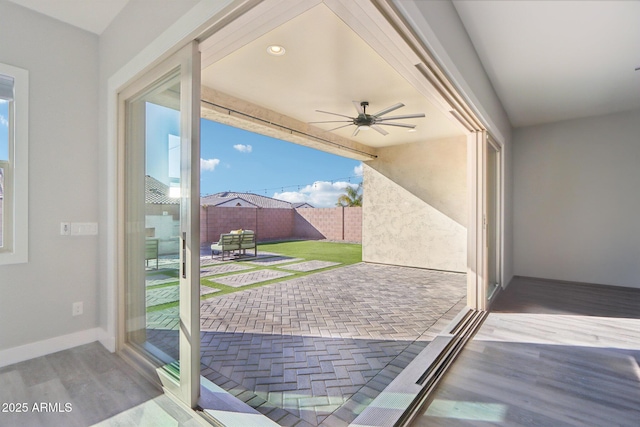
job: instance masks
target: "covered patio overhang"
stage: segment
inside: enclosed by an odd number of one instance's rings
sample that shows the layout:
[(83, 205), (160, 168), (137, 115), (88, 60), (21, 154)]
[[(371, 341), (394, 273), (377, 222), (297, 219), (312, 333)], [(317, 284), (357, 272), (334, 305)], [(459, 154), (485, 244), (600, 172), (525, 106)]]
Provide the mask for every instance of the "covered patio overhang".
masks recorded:
[[(200, 43), (202, 67), (201, 113), (203, 118), (364, 162), (363, 264), (334, 271), (350, 271), (362, 277), (369, 288), (395, 284), (394, 295), (363, 289), (371, 298), (388, 297), (397, 309), (415, 313), (418, 324), (410, 337), (387, 330), (388, 322), (359, 312), (353, 319), (342, 319), (347, 327), (318, 317), (311, 307), (323, 308), (336, 294), (313, 300), (268, 295), (261, 301), (258, 290), (249, 290), (241, 303), (225, 297), (232, 311), (202, 304), (203, 322), (213, 313), (219, 321), (202, 323), (203, 374), (217, 383), (226, 383), (230, 390), (241, 390), (242, 398), (257, 407), (282, 409), (281, 416), (293, 416), (315, 425), (331, 418), (339, 424), (349, 423), (430, 341), (462, 311), (485, 308), (484, 279), (486, 272), (483, 225), (485, 180), (486, 130), (389, 1), (345, 2), (321, 0), (291, 5), (273, 4), (257, 6)], [(335, 123), (314, 125), (309, 123), (330, 118), (318, 113), (317, 109), (352, 117), (353, 101), (369, 101), (376, 109), (401, 102), (407, 106), (402, 113), (426, 113), (413, 133), (392, 129), (385, 137), (375, 132), (354, 133), (351, 127), (335, 129)], [(418, 286), (430, 287), (434, 276), (443, 275), (449, 283), (438, 290), (449, 301), (438, 308), (424, 301), (414, 305), (397, 273), (381, 279), (375, 273), (378, 269), (413, 272), (420, 277)], [(372, 364), (381, 368), (356, 385), (350, 372), (360, 370), (352, 360), (362, 358), (338, 347), (344, 345), (375, 353), (367, 343), (378, 331), (381, 335), (372, 340), (394, 350)], [(265, 53), (270, 45), (285, 46), (286, 56), (273, 58)], [(333, 291), (350, 300), (350, 279), (331, 279), (348, 286)], [(358, 329), (358, 321), (372, 327), (368, 337), (359, 335), (368, 328)], [(321, 282), (329, 272), (311, 276)], [(394, 318), (394, 312), (382, 310), (385, 318)], [(266, 288), (265, 293), (281, 287), (276, 283)], [(352, 371), (339, 367), (353, 363)], [(373, 383), (381, 390), (370, 390)]]

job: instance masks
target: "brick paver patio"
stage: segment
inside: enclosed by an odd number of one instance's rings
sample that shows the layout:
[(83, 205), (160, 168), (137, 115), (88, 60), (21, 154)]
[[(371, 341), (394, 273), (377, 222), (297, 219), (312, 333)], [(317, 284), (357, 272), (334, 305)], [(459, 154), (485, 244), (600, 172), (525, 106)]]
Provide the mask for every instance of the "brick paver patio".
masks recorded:
[(428, 343), (439, 330), (429, 329), (439, 320), (452, 317), (465, 305), (466, 277), (462, 274), (380, 265), (356, 264), (204, 301), (201, 305), (201, 350), (202, 374), (283, 425), (309, 426), (326, 425), (348, 425), (366, 406)]
[(325, 261), (314, 260), (283, 266), (281, 268), (288, 270), (303, 272), (307, 272), (317, 270), (328, 267), (340, 265), (340, 263)]
[[(313, 274), (205, 300), (201, 302), (201, 371), (203, 375), (280, 424), (300, 427), (317, 426), (347, 426), (397, 375), (466, 304), (466, 278), (465, 274), (361, 263)], [(177, 357), (178, 308), (174, 307), (147, 314), (147, 339), (172, 357)], [(270, 268), (207, 279), (233, 286), (247, 286), (252, 279), (270, 280), (272, 274), (285, 273), (272, 268), (289, 269), (302, 263), (286, 265), (273, 264)]]
[(237, 288), (246, 286), (266, 281), (292, 275), (294, 274), (281, 271), (269, 270), (259, 270), (250, 272), (226, 276), (213, 279), (208, 279), (214, 282)]
[(271, 266), (298, 261), (302, 261), (302, 258), (295, 258), (283, 256), (274, 256), (270, 257), (266, 257), (262, 259), (257, 259), (253, 261), (247, 261), (251, 264), (263, 266)]
[(230, 264), (225, 264), (212, 266), (202, 267), (201, 270), (201, 277), (211, 276), (214, 275), (232, 272), (241, 271), (247, 270), (252, 268), (254, 268), (246, 265), (237, 264), (233, 264), (229, 263)]
[(146, 278), (145, 283), (147, 287), (159, 285), (177, 281), (179, 280), (175, 277), (170, 275), (164, 274), (154, 274), (156, 275), (151, 275)]
[(212, 288), (208, 286), (201, 285), (200, 288), (200, 294), (201, 296), (218, 292), (220, 292), (220, 290), (218, 289)]
[[(174, 302), (179, 300), (179, 285), (171, 286), (156, 289), (151, 289), (146, 291), (146, 306), (149, 307), (167, 303)], [(220, 290), (206, 286), (200, 285), (200, 296), (213, 293), (220, 292)]]

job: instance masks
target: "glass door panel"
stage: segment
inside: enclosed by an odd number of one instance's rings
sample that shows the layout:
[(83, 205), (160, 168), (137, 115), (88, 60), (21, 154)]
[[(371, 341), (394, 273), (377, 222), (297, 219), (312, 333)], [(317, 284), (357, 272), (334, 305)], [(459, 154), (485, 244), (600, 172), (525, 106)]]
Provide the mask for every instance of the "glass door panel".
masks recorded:
[[(127, 341), (148, 353), (159, 366), (179, 360), (179, 326), (180, 226), (179, 165), (180, 123), (179, 99), (180, 95), (180, 72), (175, 72), (159, 85), (148, 92), (127, 103), (128, 142), (125, 153), (127, 166), (126, 187), (128, 191), (126, 215), (127, 230), (126, 267), (128, 277), (126, 290), (127, 300)], [(177, 155), (177, 173), (174, 169)]]
[(121, 94), (121, 106), (124, 110), (123, 184), (123, 213), (124, 255), (122, 262), (124, 269), (124, 346), (131, 349), (149, 365), (155, 367), (164, 387), (192, 407), (196, 404), (199, 388), (199, 219), (193, 212), (199, 215), (199, 180), (192, 177), (199, 175), (199, 151), (199, 54), (194, 45), (189, 45), (134, 83)]

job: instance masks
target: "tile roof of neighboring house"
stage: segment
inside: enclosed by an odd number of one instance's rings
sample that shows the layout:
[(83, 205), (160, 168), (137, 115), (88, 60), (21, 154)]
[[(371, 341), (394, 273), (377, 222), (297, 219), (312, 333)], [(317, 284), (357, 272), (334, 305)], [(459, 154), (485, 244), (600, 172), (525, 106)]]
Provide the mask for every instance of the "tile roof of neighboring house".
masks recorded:
[(270, 208), (293, 209), (292, 203), (272, 198), (251, 193), (223, 192), (201, 197), (201, 203), (203, 205), (216, 206), (227, 202), (234, 199), (241, 199), (257, 207), (264, 208)]
[(180, 199), (176, 198), (169, 198), (169, 186), (163, 183), (152, 177), (147, 175), (145, 178), (145, 203), (150, 204), (180, 204)]
[(294, 203), (292, 204), (294, 208), (313, 208), (315, 207), (306, 202), (300, 202), (298, 203)]

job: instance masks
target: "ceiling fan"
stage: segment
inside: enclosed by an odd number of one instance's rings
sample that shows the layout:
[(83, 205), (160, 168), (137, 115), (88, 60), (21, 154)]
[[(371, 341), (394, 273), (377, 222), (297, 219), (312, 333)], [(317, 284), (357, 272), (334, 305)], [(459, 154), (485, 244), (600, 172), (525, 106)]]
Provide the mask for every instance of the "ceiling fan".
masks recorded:
[(402, 103), (398, 103), (382, 110), (374, 114), (367, 114), (366, 109), (369, 104), (367, 101), (357, 102), (359, 101), (352, 101), (358, 114), (357, 117), (352, 117), (341, 114), (318, 110), (315, 111), (342, 117), (350, 120), (319, 121), (309, 123), (349, 123), (329, 130), (330, 131), (353, 125), (357, 126), (352, 135), (356, 136), (360, 130), (374, 129), (384, 136), (389, 133), (379, 126), (393, 126), (413, 129), (417, 126), (412, 124), (398, 123), (389, 120), (398, 120), (412, 118), (420, 118), (425, 117), (424, 113), (411, 114), (394, 116), (381, 117), (404, 106)]

